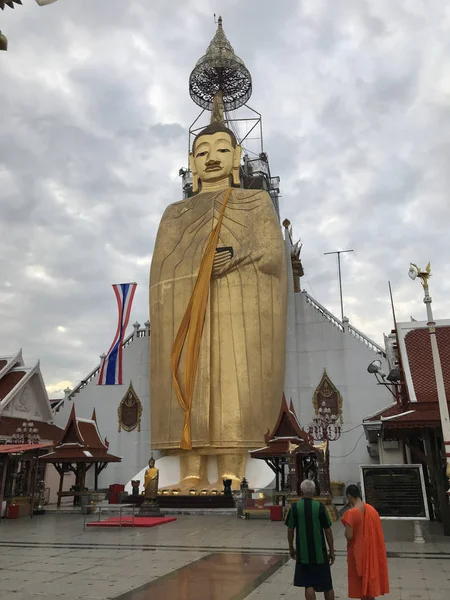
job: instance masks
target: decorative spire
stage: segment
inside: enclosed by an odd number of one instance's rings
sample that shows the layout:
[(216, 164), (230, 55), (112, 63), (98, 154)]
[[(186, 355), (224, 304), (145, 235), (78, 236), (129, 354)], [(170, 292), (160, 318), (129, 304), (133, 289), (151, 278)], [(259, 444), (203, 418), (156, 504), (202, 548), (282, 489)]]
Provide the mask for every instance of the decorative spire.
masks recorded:
[(225, 111), (234, 110), (244, 105), (250, 98), (252, 91), (252, 85), (251, 76), (244, 63), (235, 53), (223, 30), (222, 17), (219, 17), (216, 33), (209, 45), (205, 54), (200, 58), (190, 76), (189, 83), (191, 97), (196, 104), (205, 109), (212, 110), (215, 96), (220, 89), (223, 94), (223, 106)]
[(231, 44), (224, 33), (221, 16), (218, 17), (218, 25), (216, 33), (209, 45), (205, 56), (198, 61), (197, 65), (207, 57), (209, 60), (214, 59), (216, 62), (216, 66), (220, 66), (219, 62), (230, 60), (239, 62), (240, 64), (244, 64), (242, 60), (235, 55), (234, 50)]
[(224, 113), (223, 94), (220, 89), (214, 96), (212, 108), (211, 113), (211, 121), (210, 119), (211, 124), (216, 123), (220, 124), (224, 124)]

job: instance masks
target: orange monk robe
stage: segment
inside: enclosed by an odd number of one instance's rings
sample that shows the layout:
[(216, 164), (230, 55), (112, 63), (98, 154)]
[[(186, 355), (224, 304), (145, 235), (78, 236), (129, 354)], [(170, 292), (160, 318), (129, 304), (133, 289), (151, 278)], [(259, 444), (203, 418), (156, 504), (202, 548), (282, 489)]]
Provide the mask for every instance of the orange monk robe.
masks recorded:
[(342, 519), (343, 525), (349, 525), (353, 531), (353, 538), (348, 544), (347, 554), (348, 560), (348, 592), (349, 598), (375, 598), (389, 593), (389, 584), (387, 558), (384, 537), (380, 518), (377, 511), (370, 504), (365, 504), (365, 515), (359, 508), (353, 508), (343, 515)]

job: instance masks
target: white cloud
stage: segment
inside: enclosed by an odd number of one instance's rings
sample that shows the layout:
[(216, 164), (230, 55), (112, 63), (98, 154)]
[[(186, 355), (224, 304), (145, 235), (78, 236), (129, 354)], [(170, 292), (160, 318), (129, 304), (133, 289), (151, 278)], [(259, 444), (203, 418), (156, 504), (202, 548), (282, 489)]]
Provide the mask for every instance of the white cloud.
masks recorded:
[(431, 260), (434, 276), (431, 283), (436, 317), (446, 317), (450, 311), (448, 271), (450, 121), (448, 28), (450, 11), (445, 0), (432, 3), (384, 0), (309, 0), (274, 3), (268, 0), (206, 2), (182, 1), (62, 0), (42, 10), (32, 3), (2, 13), (2, 29), (9, 39), (9, 51), (2, 56), (2, 88), (0, 96), (0, 184), (2, 192), (0, 255), (3, 284), (0, 294), (0, 325), (5, 353), (23, 346), (26, 358), (41, 358), (45, 381), (55, 391), (74, 384), (91, 370), (111, 341), (116, 318), (111, 283), (126, 280), (139, 282), (131, 321), (148, 319), (148, 273), (158, 221), (166, 205), (182, 197), (178, 169), (187, 164), (187, 129), (199, 112), (188, 96), (188, 76), (198, 58), (204, 53), (215, 29), (212, 14), (222, 12), (227, 37), (252, 73), (254, 90), (250, 105), (263, 114), (265, 142), (273, 174), (281, 175), (281, 214), (293, 222), (294, 236), (303, 238), (304, 286), (335, 313), (340, 314), (336, 262), (322, 253), (351, 247), (356, 252), (342, 259), (346, 314), (356, 326), (379, 341), (392, 326), (387, 280), (392, 282), (399, 320), (424, 317), (420, 286), (409, 281), (407, 273), (410, 260), (423, 265)]

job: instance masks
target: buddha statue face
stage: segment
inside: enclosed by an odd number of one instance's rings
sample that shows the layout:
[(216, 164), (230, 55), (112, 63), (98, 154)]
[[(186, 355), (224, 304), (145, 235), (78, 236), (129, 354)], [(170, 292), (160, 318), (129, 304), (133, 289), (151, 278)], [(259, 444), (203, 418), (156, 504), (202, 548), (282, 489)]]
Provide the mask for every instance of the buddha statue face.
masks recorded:
[(239, 184), (239, 169), (241, 154), (241, 148), (226, 130), (221, 130), (211, 133), (201, 133), (194, 143), (193, 151), (190, 156), (190, 167), (193, 174), (194, 184), (194, 191), (198, 191), (198, 181), (202, 181), (202, 189), (217, 189), (229, 187), (231, 175), (234, 184)]
[(148, 464), (149, 466), (149, 468), (154, 468), (155, 464), (155, 459), (152, 457), (151, 457)]

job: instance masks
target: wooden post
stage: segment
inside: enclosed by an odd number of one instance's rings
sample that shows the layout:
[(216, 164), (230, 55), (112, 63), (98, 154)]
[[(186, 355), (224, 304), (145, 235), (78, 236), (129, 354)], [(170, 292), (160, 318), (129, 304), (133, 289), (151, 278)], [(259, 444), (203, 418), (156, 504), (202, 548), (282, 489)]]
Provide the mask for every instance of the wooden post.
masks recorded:
[(279, 459), (277, 458), (275, 458), (274, 463), (275, 463), (276, 471), (276, 491), (279, 492), (280, 490), (279, 465)]
[(80, 468), (80, 491), (82, 491), (83, 493), (85, 486), (86, 488), (86, 472), (87, 470), (85, 465), (81, 465)]
[(283, 458), (281, 461), (281, 490), (282, 492), (285, 488), (285, 468)]
[[(74, 471), (75, 477), (75, 494), (77, 491), (81, 491), (80, 476), (80, 465), (79, 463), (75, 463)], [(73, 500), (73, 506), (75, 507), (77, 504), (78, 499), (76, 495), (74, 495)]]
[(95, 471), (94, 486), (94, 490), (97, 491), (98, 491), (98, 482), (99, 468), (99, 463), (95, 463), (94, 466)]
[(30, 497), (31, 497), (30, 506), (30, 518), (32, 518), (34, 510), (34, 503), (36, 488), (38, 469), (38, 451), (36, 451), (36, 454), (32, 463), (32, 461), (30, 461), (31, 469), (33, 468), (33, 463), (34, 462), (34, 473), (32, 473), (32, 487)]
[(4, 454), (3, 464), (3, 468), (2, 477), (0, 485), (0, 523), (1, 521), (2, 511), (4, 492), (6, 480), (6, 476), (9, 459), (9, 454)]
[(434, 453), (433, 460), (436, 477), (436, 483), (440, 516), (444, 532), (444, 536), (450, 536), (450, 512), (449, 499), (447, 495), (445, 476), (444, 478), (445, 471), (443, 471), (440, 462), (440, 450), (438, 440), (439, 433), (438, 429), (434, 429)]
[(58, 470), (58, 471), (60, 475), (60, 479), (58, 497), (57, 504), (57, 508), (60, 508), (61, 504), (61, 494), (63, 486), (64, 472), (62, 465), (61, 464), (61, 468), (57, 468), (55, 463), (54, 467)]
[(33, 457), (32, 457), (28, 460), (23, 460), (26, 466), (26, 487), (24, 491), (26, 495), (30, 496), (31, 498), (32, 483), (33, 467)]

